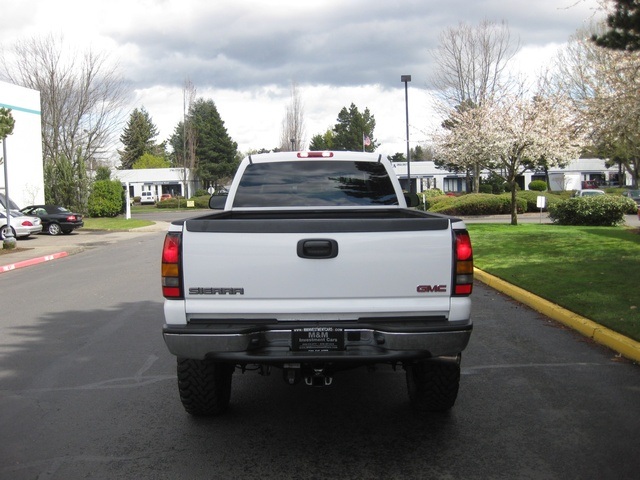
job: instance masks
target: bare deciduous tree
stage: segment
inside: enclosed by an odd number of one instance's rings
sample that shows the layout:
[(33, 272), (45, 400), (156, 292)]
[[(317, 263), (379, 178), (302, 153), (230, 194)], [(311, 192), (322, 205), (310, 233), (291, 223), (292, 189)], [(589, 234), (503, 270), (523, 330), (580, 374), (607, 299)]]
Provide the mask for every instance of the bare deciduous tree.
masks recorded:
[(192, 106), (196, 100), (197, 90), (194, 84), (187, 78), (183, 89), (184, 111), (184, 121), (183, 126), (184, 130), (183, 134), (184, 148), (183, 152), (185, 157), (184, 162), (184, 167), (194, 170), (197, 165), (196, 152), (196, 140), (197, 136), (193, 122), (188, 119), (188, 114), (191, 110)]
[(181, 149), (175, 152), (175, 158), (181, 170), (181, 175), (184, 187), (184, 196), (188, 198), (193, 192), (189, 192), (189, 184), (186, 171), (188, 168), (192, 173), (196, 171), (197, 163), (197, 157), (196, 153), (197, 143), (197, 135), (196, 128), (190, 114), (193, 105), (196, 100), (197, 90), (195, 86), (190, 79), (186, 79), (183, 88), (183, 120), (181, 123), (182, 131), (180, 134), (182, 142)]
[(432, 79), (433, 84), (448, 110), (462, 104), (470, 102), (474, 105), (480, 105), (505, 89), (506, 71), (510, 61), (520, 49), (519, 42), (512, 39), (508, 26), (505, 22), (497, 23), (485, 20), (476, 27), (462, 23), (457, 26), (445, 29), (440, 36), (439, 46), (433, 54), (437, 66)]
[[(434, 54), (437, 67), (432, 78), (432, 82), (436, 90), (443, 116), (448, 117), (453, 109), (470, 109), (482, 106), (485, 102), (493, 100), (506, 92), (508, 84), (506, 73), (509, 62), (519, 50), (519, 42), (512, 39), (508, 26), (505, 22), (497, 23), (486, 20), (475, 26), (461, 23), (456, 27), (447, 28), (441, 33), (439, 45)], [(466, 168), (473, 173), (473, 190), (478, 193), (480, 173), (491, 159), (477, 156), (465, 160)], [(455, 124), (450, 122), (448, 127), (455, 128)]]
[(95, 169), (95, 161), (106, 160), (106, 153), (112, 150), (125, 117), (123, 109), (128, 91), (115, 65), (111, 63), (107, 54), (99, 53), (89, 48), (81, 53), (66, 47), (63, 36), (50, 35), (16, 41), (11, 51), (1, 51), (0, 56), (3, 77), (12, 83), (39, 91), (41, 100), (43, 159), (45, 170), (45, 196), (48, 201), (59, 203), (85, 211), (88, 183), (86, 172), (89, 161)]
[(12, 52), (2, 52), (0, 60), (5, 78), (15, 84), (40, 91), (42, 112), (43, 153), (45, 162), (54, 162), (62, 156), (73, 160), (80, 153), (85, 158), (101, 158), (114, 143), (123, 120), (124, 114), (122, 108), (126, 99), (127, 91), (115, 65), (110, 62), (108, 56), (89, 49), (81, 53), (77, 53), (65, 47), (64, 37), (50, 35), (17, 41), (14, 45)]
[(600, 47), (588, 40), (598, 29), (594, 27), (589, 31), (579, 31), (571, 40), (564, 51), (559, 54), (554, 85), (560, 92), (570, 99), (581, 115), (581, 121), (589, 130), (591, 139), (597, 155), (608, 158), (621, 164), (630, 175), (635, 187), (640, 180), (640, 115), (640, 58), (637, 53), (612, 50)]
[(294, 151), (303, 149), (306, 142), (305, 134), (304, 113), (304, 109), (297, 84), (292, 82), (290, 93), (290, 102), (287, 107), (285, 115), (282, 122), (282, 126), (280, 138), (280, 150), (285, 151)]

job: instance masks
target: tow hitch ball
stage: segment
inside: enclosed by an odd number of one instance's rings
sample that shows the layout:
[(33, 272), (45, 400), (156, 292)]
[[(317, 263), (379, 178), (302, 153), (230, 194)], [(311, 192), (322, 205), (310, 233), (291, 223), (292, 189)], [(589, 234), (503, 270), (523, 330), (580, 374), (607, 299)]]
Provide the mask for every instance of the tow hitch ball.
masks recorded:
[(313, 374), (307, 375), (305, 377), (305, 381), (306, 385), (311, 386), (319, 387), (326, 386), (331, 386), (333, 379), (333, 377), (329, 376), (324, 373), (323, 369), (314, 369)]
[(285, 381), (290, 385), (295, 385), (301, 381), (304, 377), (305, 384), (309, 386), (322, 387), (332, 385), (333, 377), (325, 373), (323, 368), (314, 368), (312, 372), (307, 371), (303, 374), (299, 364), (287, 364), (283, 370), (283, 376)]

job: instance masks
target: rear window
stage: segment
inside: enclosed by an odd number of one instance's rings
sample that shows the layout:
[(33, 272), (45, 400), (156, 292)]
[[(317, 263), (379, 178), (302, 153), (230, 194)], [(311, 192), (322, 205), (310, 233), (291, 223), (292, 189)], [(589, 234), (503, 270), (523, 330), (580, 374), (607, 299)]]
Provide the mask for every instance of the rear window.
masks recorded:
[(391, 181), (384, 166), (380, 163), (345, 161), (322, 161), (299, 161), (264, 163), (258, 163), (247, 166), (240, 183), (234, 201), (234, 207), (278, 207), (299, 206), (314, 207), (337, 206), (398, 205), (398, 201)]

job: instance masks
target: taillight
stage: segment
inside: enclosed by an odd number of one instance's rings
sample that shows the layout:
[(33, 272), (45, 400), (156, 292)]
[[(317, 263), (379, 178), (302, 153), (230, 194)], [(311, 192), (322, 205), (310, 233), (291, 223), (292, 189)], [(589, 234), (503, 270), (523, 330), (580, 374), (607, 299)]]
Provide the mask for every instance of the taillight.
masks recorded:
[(162, 253), (162, 263), (161, 267), (162, 275), (162, 290), (164, 298), (173, 299), (179, 299), (183, 298), (183, 293), (181, 281), (181, 257), (181, 233), (177, 232), (168, 232), (165, 238)]
[(21, 225), (24, 226), (33, 226), (33, 223), (30, 221), (23, 221)]
[(472, 294), (473, 280), (473, 254), (470, 236), (466, 230), (454, 230), (455, 240), (455, 260), (454, 264), (455, 268), (454, 283), (454, 295), (465, 296)]
[(76, 216), (74, 215), (69, 215), (71, 216), (67, 216), (67, 221), (71, 222), (75, 222), (76, 220)]

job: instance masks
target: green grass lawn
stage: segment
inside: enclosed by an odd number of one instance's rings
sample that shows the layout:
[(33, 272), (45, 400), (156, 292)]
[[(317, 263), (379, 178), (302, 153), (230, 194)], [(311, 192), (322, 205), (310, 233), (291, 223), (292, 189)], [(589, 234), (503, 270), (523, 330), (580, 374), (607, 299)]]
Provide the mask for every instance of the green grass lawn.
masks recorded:
[(640, 230), (621, 227), (590, 227), (526, 224), (515, 226), (500, 224), (467, 224), (474, 248), (474, 258), (476, 267), (622, 334), (640, 341)]
[(127, 230), (152, 225), (154, 222), (146, 220), (132, 219), (127, 219), (122, 216), (110, 218), (98, 218), (84, 217), (84, 228), (88, 229), (105, 230)]

